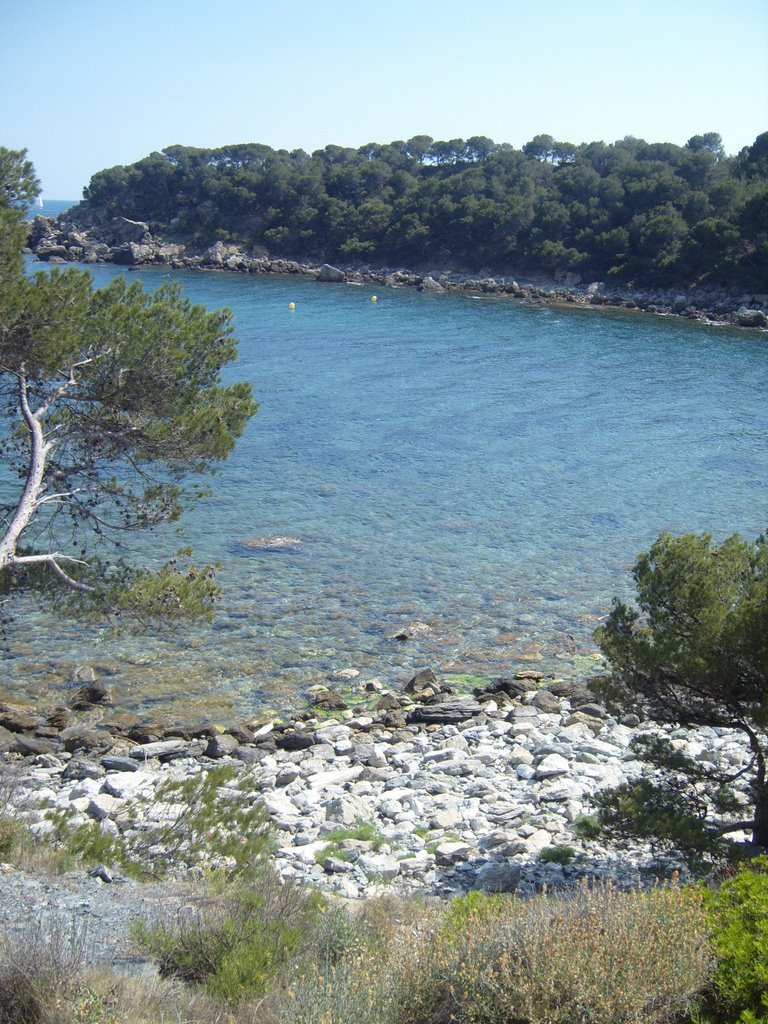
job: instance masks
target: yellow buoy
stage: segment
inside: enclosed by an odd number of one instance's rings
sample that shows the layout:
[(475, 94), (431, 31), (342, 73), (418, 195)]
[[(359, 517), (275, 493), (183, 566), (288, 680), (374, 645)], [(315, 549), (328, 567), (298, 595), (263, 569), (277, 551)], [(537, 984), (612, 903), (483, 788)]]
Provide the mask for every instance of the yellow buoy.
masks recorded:
[(374, 295), (371, 297), (371, 301), (374, 303), (378, 302), (377, 301), (377, 297), (378, 296)]
[(295, 311), (295, 304), (294, 302), (290, 302), (289, 305), (289, 310), (293, 311), (294, 309)]

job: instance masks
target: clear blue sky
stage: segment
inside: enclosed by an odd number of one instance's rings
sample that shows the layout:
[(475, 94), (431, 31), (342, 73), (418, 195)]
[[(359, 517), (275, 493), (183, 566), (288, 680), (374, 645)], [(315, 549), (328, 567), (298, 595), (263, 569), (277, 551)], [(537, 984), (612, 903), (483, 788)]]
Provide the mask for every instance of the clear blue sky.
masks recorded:
[(609, 142), (627, 135), (682, 144), (693, 134), (720, 132), (728, 153), (735, 153), (768, 128), (768, 0), (546, 0), (440, 0), (388, 0), (376, 5), (330, 0), (49, 0), (4, 0), (0, 12), (0, 60), (4, 81), (0, 105), (0, 146), (28, 149), (48, 198), (77, 198), (95, 171), (134, 160), (172, 144), (212, 147), (238, 142), (262, 142), (277, 148), (314, 150), (330, 143), (353, 146), (426, 134), (438, 140), (483, 135), (519, 146), (541, 132), (575, 143), (600, 139)]

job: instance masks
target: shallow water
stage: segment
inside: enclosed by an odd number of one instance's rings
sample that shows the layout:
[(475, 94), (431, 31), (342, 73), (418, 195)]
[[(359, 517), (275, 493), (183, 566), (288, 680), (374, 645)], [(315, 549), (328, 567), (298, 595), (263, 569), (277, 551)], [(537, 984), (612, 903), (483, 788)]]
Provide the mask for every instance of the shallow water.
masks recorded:
[[(181, 535), (162, 538), (163, 554), (189, 541), (200, 559), (220, 561), (224, 594), (213, 626), (164, 636), (115, 636), (106, 628), (63, 623), (29, 604), (11, 628), (10, 652), (1, 664), (6, 692), (63, 699), (76, 666), (90, 664), (109, 676), (118, 705), (135, 709), (160, 708), (181, 716), (229, 716), (292, 702), (309, 686), (348, 666), (392, 684), (427, 666), (458, 674), (500, 674), (526, 667), (572, 676), (595, 668), (591, 631), (615, 594), (629, 594), (631, 562), (662, 530), (755, 536), (765, 527), (768, 468), (766, 393), (768, 344), (764, 335), (628, 313), (529, 307), (512, 302), (380, 288), (373, 304), (370, 288), (318, 284), (312, 281), (148, 269), (139, 273), (151, 287), (170, 277), (180, 280), (193, 301), (232, 307), (242, 349), (230, 376), (250, 379), (262, 408), (214, 484), (215, 494), (184, 518)], [(266, 535), (290, 536), (302, 544), (281, 550), (259, 551), (246, 541)], [(386, 637), (413, 620), (429, 623), (431, 634), (403, 642)], [(96, 267), (99, 285), (115, 276), (117, 268)]]

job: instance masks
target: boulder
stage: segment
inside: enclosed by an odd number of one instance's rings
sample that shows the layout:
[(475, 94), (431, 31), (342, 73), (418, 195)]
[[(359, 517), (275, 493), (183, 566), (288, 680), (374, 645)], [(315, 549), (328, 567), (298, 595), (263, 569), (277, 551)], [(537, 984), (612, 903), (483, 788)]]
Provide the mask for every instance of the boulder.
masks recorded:
[(310, 694), (310, 699), (313, 706), (321, 710), (346, 710), (348, 706), (342, 697), (334, 691), (326, 687), (322, 687)]
[(188, 744), (184, 740), (178, 739), (171, 739), (143, 744), (134, 748), (129, 752), (129, 756), (138, 760), (164, 756), (170, 754), (178, 754), (184, 751), (188, 748)]
[(535, 771), (535, 777), (541, 779), (549, 778), (561, 775), (568, 774), (570, 770), (569, 762), (561, 755), (556, 753), (552, 753), (545, 756), (537, 765)]
[(545, 713), (558, 713), (560, 710), (560, 699), (551, 692), (545, 689), (536, 692), (531, 700), (531, 704), (539, 710)]
[(111, 255), (111, 259), (113, 263), (121, 265), (136, 265), (154, 262), (155, 256), (155, 249), (153, 245), (149, 244), (141, 244), (133, 242), (126, 242), (112, 250)]
[(316, 281), (326, 283), (342, 283), (346, 280), (346, 276), (343, 271), (328, 264), (324, 264), (320, 269), (316, 277)]
[(53, 744), (52, 740), (35, 736), (31, 736), (22, 734), (18, 734), (15, 738), (14, 750), (24, 756), (31, 756), (49, 753), (53, 750)]
[(455, 724), (469, 719), (482, 712), (482, 705), (472, 697), (452, 697), (433, 703), (429, 703), (413, 708), (407, 717), (408, 722), (428, 724)]
[(445, 291), (444, 287), (430, 276), (428, 276), (422, 280), (418, 287), (419, 291), (437, 294)]
[(112, 699), (109, 691), (104, 683), (97, 680), (88, 683), (82, 687), (75, 693), (72, 706), (76, 710), (86, 710), (94, 705), (112, 704)]
[(289, 751), (299, 751), (307, 749), (315, 744), (315, 740), (314, 735), (310, 732), (299, 730), (291, 730), (275, 736), (275, 742), (278, 749)]
[(736, 321), (740, 326), (751, 327), (764, 327), (768, 326), (768, 318), (763, 310), (755, 309), (751, 309), (745, 306), (741, 306), (736, 313)]
[(150, 241), (151, 237), (148, 224), (144, 222), (131, 220), (124, 217), (117, 217), (112, 220), (107, 227), (100, 232), (113, 246), (131, 242), (141, 244)]
[(59, 735), (59, 739), (65, 750), (71, 753), (78, 751), (94, 754), (105, 754), (115, 745), (116, 739), (107, 730), (90, 728), (86, 725), (75, 725), (62, 730)]
[(421, 671), (411, 678), (404, 688), (404, 692), (418, 697), (425, 694), (428, 690), (430, 696), (440, 691), (440, 685), (437, 677), (433, 670), (427, 669)]
[(521, 874), (521, 867), (518, 863), (498, 862), (488, 862), (478, 869), (476, 876), (476, 887), (490, 893), (513, 893), (519, 885)]
[(204, 752), (206, 757), (217, 759), (234, 754), (240, 745), (238, 739), (234, 736), (229, 734), (215, 735), (210, 738)]
[(13, 733), (30, 732), (37, 728), (41, 723), (39, 717), (29, 712), (22, 708), (7, 704), (0, 704), (0, 726)]

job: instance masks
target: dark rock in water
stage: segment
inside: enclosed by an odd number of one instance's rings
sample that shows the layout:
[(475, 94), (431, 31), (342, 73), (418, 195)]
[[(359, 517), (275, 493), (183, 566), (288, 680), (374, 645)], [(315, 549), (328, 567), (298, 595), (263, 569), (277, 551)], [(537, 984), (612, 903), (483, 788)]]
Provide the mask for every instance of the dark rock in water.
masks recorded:
[(420, 695), (429, 689), (433, 693), (439, 692), (440, 688), (440, 684), (434, 671), (429, 668), (418, 673), (404, 686), (404, 692), (415, 695)]
[(399, 699), (393, 694), (384, 694), (374, 706), (374, 710), (378, 712), (385, 711), (399, 711), (401, 707)]
[(311, 694), (310, 699), (313, 706), (321, 710), (346, 710), (348, 706), (341, 696), (333, 690), (323, 688)]
[(427, 724), (454, 724), (471, 718), (481, 713), (482, 707), (474, 698), (459, 697), (457, 698), (449, 698), (436, 703), (429, 703), (415, 707), (410, 712), (407, 717), (408, 722)]
[(86, 684), (75, 693), (72, 706), (76, 710), (85, 710), (92, 706), (97, 705), (112, 704), (110, 692), (103, 682), (96, 680)]
[[(544, 673), (536, 670), (523, 670), (518, 672), (514, 675), (515, 680), (521, 681), (538, 682), (545, 678)], [(529, 689), (536, 688), (531, 686)]]
[(501, 677), (490, 682), (485, 688), (485, 693), (492, 694), (503, 693), (513, 698), (518, 698), (522, 697), (535, 687), (525, 681)]
[(73, 724), (74, 718), (71, 711), (65, 707), (59, 707), (54, 709), (51, 713), (47, 715), (46, 720), (48, 725), (60, 731), (68, 727)]
[(49, 725), (45, 724), (37, 727), (34, 734), (36, 737), (46, 739), (57, 739), (60, 730)]
[(108, 731), (90, 728), (84, 725), (75, 725), (62, 730), (59, 734), (59, 739), (65, 750), (71, 753), (82, 751), (93, 754), (103, 754), (109, 751), (115, 744), (115, 739)]
[(244, 723), (237, 723), (226, 729), (226, 732), (237, 739), (241, 744), (246, 743), (253, 743), (255, 738), (255, 734), (253, 730)]
[(13, 733), (32, 732), (42, 723), (39, 717), (30, 713), (24, 709), (5, 704), (0, 704), (0, 726)]
[(550, 681), (547, 686), (547, 689), (557, 697), (566, 698), (571, 696), (574, 688), (574, 684), (566, 680), (558, 679)]
[(324, 264), (320, 269), (315, 280), (325, 283), (343, 283), (346, 279), (346, 275), (343, 271), (328, 264)]

